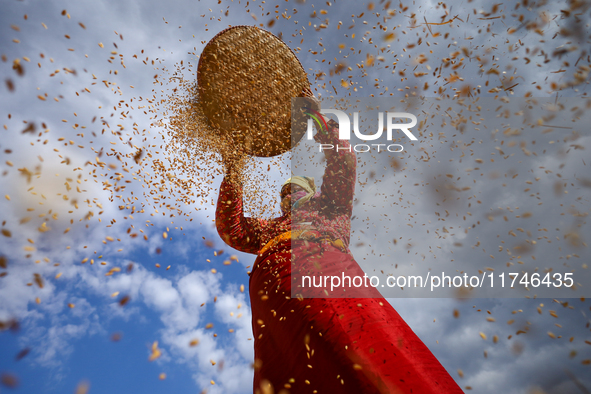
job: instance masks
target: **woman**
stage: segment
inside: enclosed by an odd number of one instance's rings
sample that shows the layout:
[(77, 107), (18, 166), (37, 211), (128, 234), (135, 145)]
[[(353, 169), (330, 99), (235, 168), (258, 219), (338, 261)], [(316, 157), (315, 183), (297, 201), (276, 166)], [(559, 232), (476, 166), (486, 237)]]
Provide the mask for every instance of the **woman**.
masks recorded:
[[(216, 225), (220, 235), (228, 245), (243, 252), (257, 254), (249, 280), (255, 355), (254, 393), (459, 393), (463, 392), (433, 355), (396, 312), (372, 286), (363, 289), (362, 298), (292, 298), (292, 286), (299, 286), (302, 281), (292, 279), (303, 273), (329, 275), (344, 272), (351, 276), (364, 274), (349, 252), (350, 224), (356, 176), (356, 160), (354, 152), (348, 150), (348, 141), (338, 140), (338, 124), (329, 120), (327, 128), (316, 134), (315, 139), (318, 143), (338, 145), (346, 148), (326, 152), (327, 163), (320, 192), (316, 192), (314, 179), (305, 177), (291, 177), (281, 190), (282, 216), (268, 221), (244, 217), (241, 186), (230, 171), (221, 184), (216, 215)], [(349, 287), (340, 290), (336, 297), (360, 297)]]

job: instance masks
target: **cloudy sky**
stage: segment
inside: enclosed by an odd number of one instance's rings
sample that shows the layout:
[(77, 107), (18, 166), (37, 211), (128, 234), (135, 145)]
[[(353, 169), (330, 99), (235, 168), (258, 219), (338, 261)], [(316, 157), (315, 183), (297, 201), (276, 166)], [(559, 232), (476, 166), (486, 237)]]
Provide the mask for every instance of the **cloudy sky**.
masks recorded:
[[(406, 143), (404, 155), (359, 156), (358, 192), (352, 240), (354, 254), (366, 270), (431, 269), (440, 261), (455, 270), (501, 269), (510, 263), (524, 271), (547, 268), (576, 274), (584, 295), (589, 236), (589, 133), (584, 111), (587, 107), (589, 6), (573, 2), (532, 3), (444, 2), (182, 1), (98, 1), (5, 1), (0, 5), (1, 177), (0, 296), (0, 383), (22, 393), (103, 392), (178, 392), (251, 393), (253, 356), (247, 272), (255, 259), (225, 246), (212, 225), (218, 182), (215, 163), (194, 162), (192, 167), (172, 169), (165, 108), (180, 75), (189, 82), (204, 45), (221, 29), (240, 24), (263, 26), (282, 38), (298, 54), (318, 97), (348, 99), (375, 96), (406, 99), (431, 96), (450, 106), (461, 97), (474, 107), (463, 112), (427, 109), (419, 143)], [(590, 369), (589, 301), (550, 294), (538, 299), (510, 298), (497, 294), (492, 298), (391, 298), (391, 302), (463, 389), (478, 393), (583, 393), (591, 390)], [(277, 194), (282, 174), (290, 171), (290, 158), (282, 158), (267, 177), (269, 195)], [(541, 98), (531, 116), (519, 112), (526, 99)], [(511, 119), (497, 120), (497, 105), (511, 110)], [(265, 172), (271, 160), (252, 162), (253, 172)], [(499, 122), (487, 128), (480, 118)]]

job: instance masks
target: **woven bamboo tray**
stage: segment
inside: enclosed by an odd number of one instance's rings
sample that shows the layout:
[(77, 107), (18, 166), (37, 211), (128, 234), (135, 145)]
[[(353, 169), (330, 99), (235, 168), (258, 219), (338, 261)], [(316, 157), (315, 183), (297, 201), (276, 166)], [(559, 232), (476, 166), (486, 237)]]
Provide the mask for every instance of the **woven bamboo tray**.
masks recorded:
[(205, 47), (199, 61), (197, 76), (199, 97), (198, 101), (209, 125), (215, 133), (222, 133), (230, 136), (232, 142), (241, 145), (248, 154), (261, 157), (270, 157), (286, 152), (294, 142), (291, 137), (291, 98), (302, 96), (302, 91), (310, 86), (304, 69), (291, 49), (278, 38), (271, 33), (253, 26), (235, 26), (218, 33)]

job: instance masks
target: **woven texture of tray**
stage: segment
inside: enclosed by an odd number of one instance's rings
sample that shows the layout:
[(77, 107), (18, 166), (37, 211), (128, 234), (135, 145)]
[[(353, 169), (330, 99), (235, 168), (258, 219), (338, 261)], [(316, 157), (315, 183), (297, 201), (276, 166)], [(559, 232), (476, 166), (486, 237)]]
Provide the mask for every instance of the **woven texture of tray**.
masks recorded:
[(291, 146), (291, 98), (302, 96), (303, 89), (310, 86), (305, 71), (293, 52), (287, 45), (271, 33), (253, 26), (236, 26), (218, 33), (205, 47), (199, 61), (197, 77), (200, 104), (203, 113), (214, 132), (229, 134), (233, 142), (241, 145), (248, 154), (261, 157), (275, 156), (289, 150)]

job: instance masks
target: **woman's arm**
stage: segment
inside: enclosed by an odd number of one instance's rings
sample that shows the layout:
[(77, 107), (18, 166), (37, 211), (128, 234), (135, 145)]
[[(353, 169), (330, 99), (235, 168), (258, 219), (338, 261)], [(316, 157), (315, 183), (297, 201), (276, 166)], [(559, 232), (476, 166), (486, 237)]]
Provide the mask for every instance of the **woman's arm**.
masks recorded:
[(240, 251), (247, 253), (257, 254), (261, 246), (261, 236), (264, 232), (267, 222), (263, 220), (245, 217), (243, 211), (243, 202), (242, 198), (243, 192), (241, 184), (232, 182), (227, 175), (222, 182), (220, 189), (217, 205), (216, 214), (216, 227), (219, 235), (228, 245)]
[(328, 131), (321, 130), (314, 137), (316, 142), (323, 144), (330, 144), (335, 148), (328, 150), (323, 150), (326, 156), (327, 164), (323, 178), (321, 189), (322, 206), (329, 210), (333, 211), (337, 214), (347, 214), (351, 216), (356, 178), (356, 156), (348, 140), (339, 140), (339, 130), (338, 123), (333, 120), (328, 120)]

